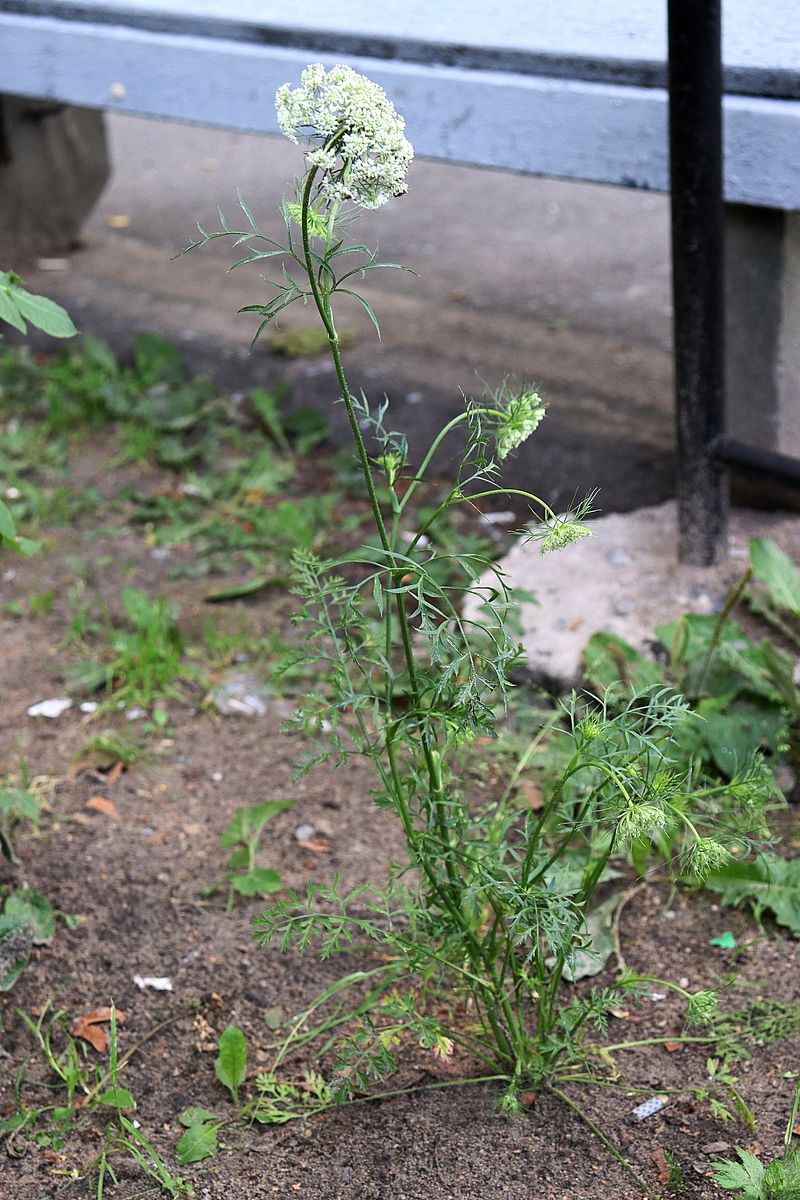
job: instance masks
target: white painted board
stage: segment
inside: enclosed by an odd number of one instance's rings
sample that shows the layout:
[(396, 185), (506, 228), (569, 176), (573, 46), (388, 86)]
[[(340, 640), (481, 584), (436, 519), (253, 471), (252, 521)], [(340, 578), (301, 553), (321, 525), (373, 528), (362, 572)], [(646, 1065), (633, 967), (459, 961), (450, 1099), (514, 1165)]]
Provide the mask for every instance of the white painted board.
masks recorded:
[[(445, 67), (418, 68), (406, 62), (350, 58), (351, 64), (382, 84), (406, 118), (409, 136), (421, 156), (522, 172), (667, 190), (667, 98), (663, 90)], [(5, 15), (0, 26), (4, 90), (95, 107), (270, 133), (277, 132), (273, 97), (279, 84), (297, 79), (308, 58), (305, 51), (260, 44), (163, 34), (99, 25), (70, 26), (61, 21)], [(744, 95), (725, 98), (726, 197), (733, 202), (800, 210), (800, 101), (768, 99)], [(320, 60), (331, 66), (337, 59), (320, 54)]]
[[(352, 0), (0, 0), (0, 12), (22, 11), (74, 18), (83, 14), (90, 20), (117, 21), (157, 32), (182, 32), (272, 43), (370, 57), (430, 62), (480, 69), (514, 70), (560, 77), (633, 83), (643, 86), (663, 86), (666, 54), (666, 0)], [(800, 98), (800, 0), (723, 0), (724, 57), (727, 91)]]

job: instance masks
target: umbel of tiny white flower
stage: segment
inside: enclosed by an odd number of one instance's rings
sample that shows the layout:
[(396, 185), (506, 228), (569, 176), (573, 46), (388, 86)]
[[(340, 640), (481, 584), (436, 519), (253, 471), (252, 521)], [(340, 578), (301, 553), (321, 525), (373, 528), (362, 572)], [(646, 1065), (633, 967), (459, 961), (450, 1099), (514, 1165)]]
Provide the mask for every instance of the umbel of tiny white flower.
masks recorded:
[(282, 132), (296, 143), (302, 138), (312, 143), (306, 155), (308, 163), (320, 170), (322, 195), (330, 204), (346, 200), (364, 208), (377, 208), (407, 190), (406, 175), (413, 156), (413, 147), (404, 134), (405, 124), (380, 86), (347, 66), (337, 65), (327, 72), (321, 64), (312, 64), (302, 72), (300, 87), (292, 89), (289, 84), (283, 85), (276, 94), (277, 117)]
[(502, 463), (509, 454), (526, 440), (537, 428), (545, 414), (545, 406), (536, 390), (522, 390), (514, 394), (506, 395), (504, 406), (504, 418), (497, 430), (497, 456)]

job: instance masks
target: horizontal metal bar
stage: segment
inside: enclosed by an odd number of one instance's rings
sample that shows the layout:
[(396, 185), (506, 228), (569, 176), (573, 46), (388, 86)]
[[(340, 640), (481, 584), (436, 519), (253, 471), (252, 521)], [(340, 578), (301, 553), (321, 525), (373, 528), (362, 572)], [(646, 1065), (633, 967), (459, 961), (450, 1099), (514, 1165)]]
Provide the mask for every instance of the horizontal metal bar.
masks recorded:
[(800, 487), (800, 459), (787, 456), (755, 446), (748, 445), (722, 434), (709, 445), (708, 450), (711, 456), (723, 465), (765, 478), (781, 484)]

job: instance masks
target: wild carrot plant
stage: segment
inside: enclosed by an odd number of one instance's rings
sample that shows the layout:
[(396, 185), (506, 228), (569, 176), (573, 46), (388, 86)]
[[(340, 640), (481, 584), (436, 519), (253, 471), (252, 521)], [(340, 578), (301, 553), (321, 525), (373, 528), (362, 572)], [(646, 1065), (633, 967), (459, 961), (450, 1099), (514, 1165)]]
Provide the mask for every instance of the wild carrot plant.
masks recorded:
[[(358, 208), (376, 208), (403, 192), (412, 152), (401, 120), (380, 87), (345, 66), (304, 70), (300, 88), (278, 90), (278, 120), (286, 136), (307, 143), (305, 174), (281, 206), (285, 235), (281, 241), (264, 234), (241, 196), (244, 227), (233, 229), (221, 213), (219, 230), (200, 229), (187, 251), (226, 236), (246, 251), (234, 266), (274, 259), (281, 267), (268, 300), (243, 309), (261, 316), (256, 338), (287, 306), (299, 301), (314, 308), (324, 329), (338, 384), (335, 400), (345, 408), (374, 521), (375, 539), (342, 564), (300, 552), (293, 563), (303, 640), (297, 656), (314, 665), (319, 683), (296, 722), (317, 744), (300, 768), (364, 757), (375, 770), (374, 800), (401, 822), (409, 862), (393, 869), (385, 887), (342, 894), (336, 882), (278, 902), (256, 922), (259, 940), (331, 955), (358, 939), (371, 939), (380, 951), (380, 965), (342, 980), (371, 988), (338, 1044), (336, 1089), (345, 1098), (393, 1071), (398, 1046), (409, 1037), (443, 1057), (459, 1048), (505, 1085), (503, 1107), (514, 1110), (521, 1088), (557, 1087), (562, 1071), (577, 1058), (585, 1029), (601, 1023), (617, 1001), (618, 987), (564, 1000), (561, 984), (578, 951), (588, 945), (586, 920), (610, 859), (666, 830), (681, 830), (681, 869), (697, 878), (728, 859), (734, 847), (717, 828), (716, 790), (678, 773), (670, 757), (670, 730), (685, 712), (681, 699), (665, 689), (632, 697), (614, 707), (572, 699), (566, 706), (564, 768), (539, 812), (521, 811), (509, 801), (476, 805), (465, 794), (458, 777), (458, 756), (480, 736), (492, 735), (521, 655), (512, 622), (513, 599), (499, 569), (477, 555), (452, 555), (438, 548), (430, 528), (448, 510), (509, 497), (530, 510), (530, 525), (521, 535), (549, 554), (588, 535), (589, 498), (561, 516), (528, 490), (502, 488), (500, 464), (537, 429), (545, 410), (537, 391), (505, 381), (480, 399), (469, 398), (414, 465), (405, 435), (390, 426), (388, 400), (375, 405), (348, 385), (336, 323), (339, 301), (358, 302), (380, 333), (371, 304), (355, 287), (367, 271), (395, 267), (349, 237)], [(454, 480), (423, 524), (413, 527), (414, 499), (444, 441), (458, 437), (463, 448)], [(757, 828), (769, 791), (757, 771), (725, 785), (742, 829)], [(305, 1042), (314, 1006), (294, 1030), (294, 1045)], [(479, 618), (464, 615), (468, 595), (480, 602)]]

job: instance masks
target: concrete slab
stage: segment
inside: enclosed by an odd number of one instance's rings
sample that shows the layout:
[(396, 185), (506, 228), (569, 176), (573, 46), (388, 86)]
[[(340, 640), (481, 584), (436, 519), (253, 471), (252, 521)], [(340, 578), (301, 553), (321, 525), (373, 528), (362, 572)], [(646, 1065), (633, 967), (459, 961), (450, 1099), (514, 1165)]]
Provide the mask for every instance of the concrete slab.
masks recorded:
[(746, 567), (750, 537), (773, 537), (793, 559), (800, 557), (800, 518), (795, 514), (734, 509), (731, 514), (727, 554), (715, 567), (689, 567), (677, 563), (677, 518), (675, 501), (670, 502), (622, 514), (611, 514), (591, 522), (593, 536), (552, 554), (542, 555), (536, 543), (518, 544), (499, 564), (511, 587), (533, 591), (537, 602), (521, 605), (523, 636), (531, 677), (546, 686), (565, 691), (580, 682), (583, 650), (591, 634), (604, 630), (622, 637), (638, 649), (646, 649), (656, 626), (688, 612), (708, 614), (720, 611), (729, 592)]
[[(461, 409), (460, 388), (480, 395), (485, 380), (494, 387), (508, 372), (536, 383), (548, 404), (548, 416), (536, 438), (507, 465), (508, 485), (532, 488), (558, 507), (567, 505), (576, 489), (600, 488), (603, 511), (619, 511), (665, 499), (673, 493), (674, 443), (671, 385), (668, 222), (665, 197), (617, 188), (539, 179), (419, 161), (413, 164), (408, 195), (359, 219), (358, 234), (387, 260), (407, 264), (419, 273), (372, 272), (363, 287), (382, 323), (382, 344), (355, 303), (343, 302), (339, 323), (356, 335), (345, 356), (351, 388), (364, 390), (374, 403), (389, 395), (394, 426), (407, 431), (413, 454), (418, 457), (446, 421)], [(266, 230), (277, 230), (277, 203), (303, 162), (298, 148), (284, 140), (114, 115), (109, 121), (114, 176), (84, 231), (83, 246), (52, 270), (24, 268), (27, 283), (66, 305), (81, 329), (107, 340), (124, 357), (140, 329), (153, 329), (180, 342), (192, 369), (210, 368), (221, 385), (234, 390), (291, 382), (293, 406), (316, 406), (329, 414), (335, 443), (350, 439), (326, 357), (288, 362), (268, 354), (268, 338), (250, 353), (256, 318), (235, 311), (268, 295), (257, 266), (226, 273), (229, 258), (223, 246), (169, 261), (199, 221), (214, 224), (217, 202), (234, 221), (237, 184)], [(286, 312), (283, 329), (312, 323), (312, 314), (298, 305)], [(444, 475), (453, 467), (446, 453), (437, 464)]]

